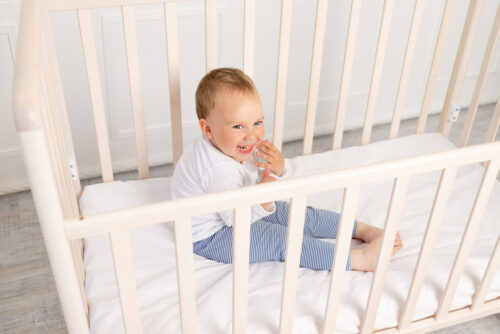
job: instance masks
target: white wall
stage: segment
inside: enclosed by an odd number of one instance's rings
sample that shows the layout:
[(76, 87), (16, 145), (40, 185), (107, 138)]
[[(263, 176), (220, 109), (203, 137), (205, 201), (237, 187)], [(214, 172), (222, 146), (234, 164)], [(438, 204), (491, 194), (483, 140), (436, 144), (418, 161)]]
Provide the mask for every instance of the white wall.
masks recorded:
[[(136, 164), (121, 16), (119, 8), (92, 11), (109, 129), (114, 172), (135, 169)], [(163, 13), (159, 5), (139, 6), (136, 12), (142, 76), (142, 82), (150, 161), (153, 166), (171, 161), (168, 88)], [(75, 12), (58, 12), (51, 15), (61, 73), (81, 177), (97, 176), (100, 171), (87, 82), (79, 36), (77, 18)], [(0, 1), (0, 193), (24, 189), (27, 185), (24, 174), (18, 140), (13, 127), (10, 100), (19, 0)], [(294, 0), (288, 80), (285, 129), (284, 138), (288, 140), (300, 138), (303, 134), (316, 0)], [(194, 93), (197, 83), (205, 72), (203, 1), (195, 0), (178, 5), (179, 21), (184, 144), (189, 145), (199, 134), (194, 106)], [(331, 133), (333, 129), (347, 27), (350, 0), (330, 0), (315, 134)], [(279, 32), (280, 0), (257, 0), (256, 59), (254, 78), (262, 99), (267, 125), (268, 136), (272, 139), (272, 129)], [(363, 1), (360, 27), (346, 125), (348, 129), (362, 126), (382, 9), (383, 1)], [(414, 0), (397, 0), (375, 118), (375, 123), (384, 123), (391, 119), (414, 4)], [(426, 1), (423, 26), (420, 34), (403, 116), (410, 119), (418, 114), (445, 1)], [(243, 0), (219, 0), (217, 5), (219, 54), (218, 61), (220, 66), (242, 67), (242, 28)], [(444, 99), (469, 1), (458, 0), (431, 107), (432, 112), (439, 112)], [(478, 35), (476, 39), (460, 102), (463, 107), (469, 103), (499, 0), (487, 0)], [(500, 53), (497, 49), (480, 102), (487, 103), (496, 101), (500, 95)]]

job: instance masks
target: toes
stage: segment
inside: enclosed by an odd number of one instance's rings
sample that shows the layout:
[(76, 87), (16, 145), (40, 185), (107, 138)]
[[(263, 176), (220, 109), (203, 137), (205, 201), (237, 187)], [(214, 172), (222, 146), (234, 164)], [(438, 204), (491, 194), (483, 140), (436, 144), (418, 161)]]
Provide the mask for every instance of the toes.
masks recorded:
[(404, 247), (403, 246), (401, 243), (400, 245), (394, 246), (393, 249), (392, 255), (394, 255), (400, 250)]

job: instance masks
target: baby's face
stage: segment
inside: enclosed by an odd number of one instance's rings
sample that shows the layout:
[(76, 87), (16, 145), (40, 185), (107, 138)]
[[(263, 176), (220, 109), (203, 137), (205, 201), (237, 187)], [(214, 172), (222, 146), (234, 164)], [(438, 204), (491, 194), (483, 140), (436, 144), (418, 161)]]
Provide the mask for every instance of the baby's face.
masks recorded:
[(218, 92), (215, 102), (215, 106), (210, 112), (204, 123), (204, 119), (200, 120), (200, 124), (205, 135), (216, 148), (237, 161), (241, 162), (249, 160), (256, 145), (262, 141), (265, 135), (264, 120), (261, 103), (258, 96), (245, 93), (226, 91)]

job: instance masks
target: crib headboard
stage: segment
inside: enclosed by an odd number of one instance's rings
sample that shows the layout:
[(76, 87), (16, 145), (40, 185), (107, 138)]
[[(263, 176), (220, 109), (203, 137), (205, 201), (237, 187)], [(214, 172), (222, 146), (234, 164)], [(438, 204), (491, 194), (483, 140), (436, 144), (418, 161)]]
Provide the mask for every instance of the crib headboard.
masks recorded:
[[(162, 2), (164, 8), (173, 152), (173, 164), (177, 162), (183, 151), (180, 89), (178, 31), (176, 8), (178, 0), (25, 0), (22, 2), (13, 96), (16, 125), (22, 141), (27, 169), (40, 220), (45, 237), (58, 240), (45, 244), (62, 245), (66, 239), (63, 221), (79, 217), (78, 199), (81, 189), (78, 169), (54, 44), (49, 14), (53, 11), (72, 10), (77, 12), (89, 87), (103, 181), (108, 182), (114, 179), (108, 132), (90, 10), (103, 7), (121, 7), (126, 48), (126, 53), (135, 138), (138, 173), (141, 179), (150, 177), (139, 64), (134, 5)], [(471, 0), (441, 114), (438, 129), (445, 137), (449, 135), (452, 124), (449, 115), (452, 106), (458, 103), (475, 38), (486, 0)], [(328, 0), (318, 0), (307, 98), (307, 109), (304, 131), (303, 154), (310, 154), (312, 149), (327, 17)], [(273, 141), (278, 148), (282, 148), (293, 0), (282, 0), (275, 98), (274, 136)], [(362, 1), (352, 0), (351, 4), (333, 135), (332, 149), (341, 149), (347, 108)], [(370, 143), (374, 115), (395, 0), (385, 0), (360, 144)], [(418, 35), (422, 24), (424, 0), (416, 0), (392, 119), (389, 138), (397, 138)], [(75, 275), (64, 276), (81, 288), (67, 291), (61, 297), (62, 305), (83, 295), (82, 309), (87, 307), (83, 291), (84, 274), (81, 257), (82, 247), (81, 241), (73, 241), (64, 248), (47, 246), (49, 255), (54, 272), (76, 265)], [(415, 133), (424, 133), (431, 101), (456, 0), (447, 0), (443, 13)], [(500, 33), (500, 3), (489, 38), (461, 137), (460, 146), (466, 146), (477, 110), (486, 75), (493, 58)], [(243, 70), (251, 77), (254, 71), (255, 0), (244, 0)], [(216, 0), (205, 0), (205, 55), (207, 71), (217, 67), (216, 12)], [(500, 103), (497, 103), (485, 141), (490, 142), (495, 140), (500, 123)], [(85, 319), (70, 315), (66, 322), (71, 332), (79, 332)], [(55, 275), (58, 287), (67, 284)]]

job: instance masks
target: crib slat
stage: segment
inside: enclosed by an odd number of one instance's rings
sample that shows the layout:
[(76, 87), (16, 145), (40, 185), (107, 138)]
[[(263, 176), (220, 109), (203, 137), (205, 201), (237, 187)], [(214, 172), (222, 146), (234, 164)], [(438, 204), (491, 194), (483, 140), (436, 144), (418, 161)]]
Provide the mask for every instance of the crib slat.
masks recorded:
[(456, 167), (450, 167), (442, 172), (435, 198), (430, 215), (422, 245), (419, 253), (419, 257), (416, 265), (406, 303), (403, 309), (399, 324), (399, 329), (402, 330), (406, 329), (412, 320), (418, 298), (427, 272), (428, 266), (439, 230), (440, 225), (445, 212), (446, 207), (457, 169)]
[(175, 166), (181, 155), (183, 150), (181, 102), (180, 85), (179, 60), (178, 35), (178, 28), (176, 3), (165, 3), (164, 8), (165, 16), (166, 42), (168, 70), (170, 102), (171, 126), (173, 157), (173, 164)]
[(217, 31), (216, 12), (216, 0), (205, 0), (205, 29), (206, 65), (206, 69), (207, 73), (213, 69), (217, 68), (217, 40), (216, 35)]
[(403, 110), (406, 93), (410, 77), (413, 60), (422, 18), (424, 6), (424, 0), (416, 0), (410, 30), (405, 56), (399, 84), (399, 86), (391, 124), (389, 139), (392, 139), (397, 137), (400, 125), (402, 109)]
[(149, 177), (149, 168), (147, 148), (147, 141), (145, 127), (144, 115), (139, 65), (137, 39), (134, 8), (130, 6), (122, 6), (123, 24), (126, 48), (130, 90), (135, 136), (139, 178), (144, 179)]
[(489, 197), (497, 176), (499, 164), (499, 160), (493, 160), (488, 162), (468, 220), (463, 237), (449, 277), (444, 293), (440, 300), (435, 316), (436, 320), (442, 319), (448, 312), (452, 301), (461, 275), (465, 266), (466, 261), (472, 247), (476, 233), (479, 227), (482, 216), (488, 203)]
[(245, 333), (247, 324), (248, 288), (249, 260), (250, 236), (251, 212), (249, 207), (239, 208), (234, 210), (233, 237), (233, 333)]
[(369, 92), (362, 135), (361, 144), (364, 145), (370, 142), (373, 122), (373, 116), (374, 114), (379, 91), (382, 73), (386, 50), (394, 4), (394, 0), (385, 0), (378, 40), (374, 65)]
[(243, 58), (243, 70), (249, 77), (253, 77), (254, 63), (254, 56), (255, 26), (255, 0), (245, 0), (244, 7), (244, 35)]
[(101, 81), (99, 75), (97, 56), (93, 32), (91, 14), (89, 9), (78, 10), (78, 17), (84, 57), (87, 70), (87, 77), (89, 86), (89, 90), (92, 104), (92, 109), (97, 139), (99, 156), (101, 164), (101, 170), (103, 182), (109, 182), (114, 180), (113, 176), (111, 156), (109, 142), (107, 126), (102, 93)]
[(332, 149), (338, 149), (341, 147), (343, 134), (345, 117), (348, 101), (354, 57), (358, 31), (361, 5), (361, 0), (352, 0), (351, 5), (348, 31), (344, 56), (338, 101), (337, 108), (333, 142)]
[(275, 112), (273, 138), (273, 143), (280, 151), (282, 147), (283, 136), (284, 116), (286, 100), (286, 89), (288, 69), (288, 62), (292, 12), (292, 0), (282, 0), (281, 7), (280, 30), (278, 58), (278, 64), (275, 101)]
[(446, 39), (448, 32), (453, 12), (453, 10), (456, 0), (447, 0), (443, 13), (440, 28), (431, 66), (429, 73), (425, 91), (422, 104), (419, 115), (416, 134), (424, 133), (426, 124), (427, 122), (428, 114), (437, 77), (439, 71), (439, 67), (446, 43)]
[(285, 257), (285, 262), (283, 284), (279, 333), (283, 334), (292, 332), (293, 320), (295, 305), (299, 266), (302, 247), (305, 213), (307, 200), (307, 196), (297, 196), (291, 199), (288, 227), (287, 230), (287, 241)]
[(361, 333), (371, 333), (372, 331), (384, 285), (386, 272), (388, 267), (392, 252), (397, 229), (404, 205), (407, 190), (409, 181), (409, 176), (403, 175), (395, 180), (384, 230), (382, 243), (379, 252), (366, 310), (361, 329)]
[(313, 45), (309, 86), (305, 127), (303, 150), (303, 155), (311, 154), (312, 149), (313, 139), (314, 133), (315, 119), (317, 108), (319, 84), (322, 59), (324, 41), (328, 4), (328, 0), (318, 0), (317, 5), (316, 12), (315, 31)]
[(122, 312), (123, 322), (127, 333), (142, 333), (141, 321), (139, 311), (137, 294), (132, 260), (132, 256), (130, 244), (130, 240), (128, 230), (109, 233), (110, 241), (112, 252), (115, 271), (115, 275), (118, 287)]
[(496, 245), (494, 249), (483, 277), (481, 281), (480, 285), (474, 296), (472, 301), (471, 308), (473, 311), (483, 304), (485, 298), (490, 288), (496, 273), (500, 265), (500, 235), (497, 239)]
[(191, 218), (183, 218), (174, 220), (175, 236), (176, 262), (180, 312), (182, 333), (196, 333), (196, 304), (194, 278), (194, 263), (191, 222)]
[(498, 130), (500, 126), (500, 98), (497, 102), (493, 117), (492, 118), (488, 132), (486, 136), (486, 138), (485, 143), (492, 142), (494, 142), (497, 135)]
[(484, 54), (480, 71), (476, 83), (471, 102), (468, 109), (465, 123), (460, 140), (459, 147), (463, 147), (466, 146), (470, 135), (475, 117), (476, 116), (479, 103), (479, 99), (485, 83), (488, 69), (493, 59), (493, 57), (500, 34), (500, 2), (499, 4), (486, 49)]
[(325, 320), (323, 325), (322, 334), (334, 333), (336, 325), (337, 314), (342, 293), (343, 280), (346, 269), (346, 265), (348, 257), (352, 235), (353, 228), (356, 209), (359, 196), (359, 186), (353, 186), (345, 188), (340, 220), (340, 226), (337, 234), (335, 250), (326, 309), (325, 312)]
[(438, 125), (438, 130), (443, 136), (448, 137), (451, 130), (451, 123), (448, 119), (449, 112), (452, 104), (458, 104), (461, 91), (465, 77), (465, 73), (468, 66), (470, 55), (472, 50), (473, 44), (479, 25), (482, 12), (485, 2), (484, 0), (477, 0), (475, 1), (470, 1), (470, 4), (460, 43), (457, 53), (445, 100)]

